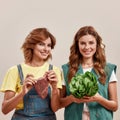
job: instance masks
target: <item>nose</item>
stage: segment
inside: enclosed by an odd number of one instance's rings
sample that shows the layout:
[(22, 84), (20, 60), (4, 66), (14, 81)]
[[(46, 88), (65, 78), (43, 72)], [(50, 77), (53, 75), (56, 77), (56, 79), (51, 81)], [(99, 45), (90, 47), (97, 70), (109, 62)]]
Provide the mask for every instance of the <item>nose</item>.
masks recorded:
[(85, 49), (88, 49), (90, 47), (89, 44), (86, 44), (85, 47)]
[(45, 49), (46, 51), (50, 49), (49, 48), (46, 44), (44, 47), (44, 51)]

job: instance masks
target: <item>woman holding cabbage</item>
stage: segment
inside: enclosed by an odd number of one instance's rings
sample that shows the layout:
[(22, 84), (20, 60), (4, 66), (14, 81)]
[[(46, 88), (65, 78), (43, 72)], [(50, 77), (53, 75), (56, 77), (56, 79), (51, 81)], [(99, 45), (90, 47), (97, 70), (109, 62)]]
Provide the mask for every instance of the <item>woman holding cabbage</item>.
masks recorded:
[[(118, 109), (117, 90), (117, 79), (115, 74), (116, 70), (116, 65), (109, 63), (106, 62), (105, 50), (105, 46), (102, 42), (102, 38), (100, 36), (92, 26), (85, 26), (81, 28), (80, 28), (76, 34), (74, 38), (74, 40), (70, 50), (69, 62), (66, 64), (62, 65), (64, 79), (63, 88), (61, 92), (60, 107), (65, 107), (64, 119), (67, 120), (112, 120), (113, 118), (113, 112), (117, 110)], [(96, 85), (93, 85), (91, 91), (90, 90), (91, 86), (90, 85), (89, 86), (90, 82), (85, 85), (89, 85), (86, 88), (82, 85), (85, 84), (84, 80), (86, 80), (86, 72), (89, 76), (92, 74), (95, 80), (96, 78), (97, 82), (92, 82)], [(88, 90), (90, 94), (86, 94), (84, 93)], [(81, 77), (79, 76), (83, 76), (83, 78)], [(78, 81), (79, 80), (79, 83), (75, 83), (78, 82)], [(79, 77), (78, 79), (76, 78)]]

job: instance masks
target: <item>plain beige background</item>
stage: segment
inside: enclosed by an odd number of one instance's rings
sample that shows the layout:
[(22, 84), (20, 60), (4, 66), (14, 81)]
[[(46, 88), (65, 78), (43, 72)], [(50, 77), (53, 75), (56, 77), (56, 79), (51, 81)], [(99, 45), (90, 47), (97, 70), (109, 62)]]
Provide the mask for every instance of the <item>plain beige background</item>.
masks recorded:
[[(118, 0), (61, 0), (0, 0), (0, 86), (4, 76), (8, 68), (23, 61), (23, 56), (20, 48), (26, 36), (33, 28), (40, 27), (47, 27), (51, 33), (55, 35), (57, 40), (57, 44), (53, 52), (53, 58), (52, 63), (59, 67), (68, 61), (69, 49), (73, 39), (74, 34), (76, 33), (79, 28), (86, 25), (93, 25), (102, 37), (103, 41), (106, 45), (106, 52), (107, 60), (112, 63), (116, 64), (118, 66), (117, 73), (118, 83), (120, 84), (120, 54), (119, 56), (120, 48), (120, 13), (119, 15), (120, 7), (120, 1)], [(3, 115), (0, 110), (0, 120), (10, 120), (12, 112), (7, 115)], [(56, 113), (58, 120), (63, 120), (64, 110), (63, 108)], [(120, 120), (120, 110), (115, 113), (114, 120)], [(1, 108), (1, 103), (4, 95), (0, 92), (0, 106)], [(118, 89), (120, 91), (120, 86), (118, 85)], [(120, 95), (118, 92), (119, 97), (120, 99)]]

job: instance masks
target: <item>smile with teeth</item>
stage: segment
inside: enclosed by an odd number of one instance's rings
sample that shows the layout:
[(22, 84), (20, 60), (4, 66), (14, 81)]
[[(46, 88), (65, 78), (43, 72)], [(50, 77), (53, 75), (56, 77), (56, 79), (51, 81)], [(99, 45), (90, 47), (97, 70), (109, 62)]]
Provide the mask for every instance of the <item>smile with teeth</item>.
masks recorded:
[(46, 56), (49, 54), (45, 52), (41, 52), (41, 55)]
[(85, 54), (90, 54), (92, 52), (88, 51), (84, 51)]

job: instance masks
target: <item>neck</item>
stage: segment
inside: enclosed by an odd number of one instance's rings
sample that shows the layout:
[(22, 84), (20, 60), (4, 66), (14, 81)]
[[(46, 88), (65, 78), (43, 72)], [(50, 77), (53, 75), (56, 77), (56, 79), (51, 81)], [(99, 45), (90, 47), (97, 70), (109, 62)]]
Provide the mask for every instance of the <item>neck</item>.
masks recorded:
[(44, 61), (32, 61), (28, 63), (27, 64), (33, 67), (39, 67), (43, 65), (44, 63)]
[(94, 67), (93, 66), (93, 61), (91, 60), (87, 61), (83, 61), (82, 66), (84, 68)]

